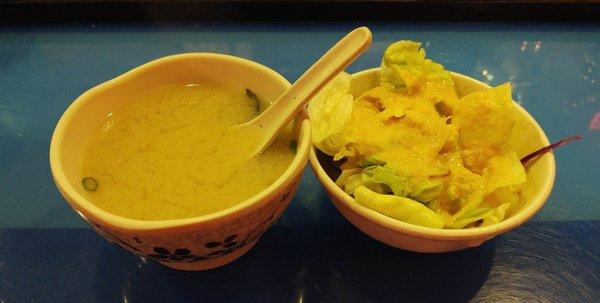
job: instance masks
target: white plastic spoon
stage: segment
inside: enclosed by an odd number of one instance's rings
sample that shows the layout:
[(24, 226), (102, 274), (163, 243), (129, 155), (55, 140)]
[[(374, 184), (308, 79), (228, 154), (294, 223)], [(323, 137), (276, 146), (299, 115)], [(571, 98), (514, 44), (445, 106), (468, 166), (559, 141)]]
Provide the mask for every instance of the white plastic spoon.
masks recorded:
[(352, 31), (338, 42), (315, 63), (287, 90), (269, 107), (260, 115), (248, 122), (237, 126), (238, 130), (245, 131), (245, 135), (256, 137), (253, 156), (265, 150), (273, 142), (277, 135), (301, 110), (308, 101), (336, 76), (356, 59), (370, 46), (372, 39), (371, 31), (366, 27), (361, 27)]

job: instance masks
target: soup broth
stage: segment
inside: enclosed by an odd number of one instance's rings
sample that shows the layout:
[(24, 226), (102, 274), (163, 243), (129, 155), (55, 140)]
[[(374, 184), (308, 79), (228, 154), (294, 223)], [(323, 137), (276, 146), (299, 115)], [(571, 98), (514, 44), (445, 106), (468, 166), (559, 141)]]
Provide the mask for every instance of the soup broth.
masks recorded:
[(157, 220), (176, 219), (210, 214), (236, 205), (259, 193), (281, 176), (294, 158), (295, 141), (289, 129), (280, 134), (276, 141), (262, 154), (252, 157), (250, 149), (252, 137), (242, 134), (232, 126), (249, 121), (260, 112), (257, 97), (251, 92), (229, 87), (200, 84), (171, 84), (145, 92), (126, 101), (127, 105), (109, 114), (103, 126), (91, 136), (86, 144), (82, 165), (82, 192), (92, 203), (109, 212), (124, 217), (142, 220)]

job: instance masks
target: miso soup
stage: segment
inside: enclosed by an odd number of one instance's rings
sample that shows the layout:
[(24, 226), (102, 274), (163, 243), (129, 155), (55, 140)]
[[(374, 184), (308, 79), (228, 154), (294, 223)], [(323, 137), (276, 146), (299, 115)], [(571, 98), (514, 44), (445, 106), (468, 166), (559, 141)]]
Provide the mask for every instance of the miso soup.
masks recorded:
[(171, 84), (150, 90), (127, 100), (125, 106), (109, 114), (104, 125), (93, 134), (86, 143), (82, 166), (82, 192), (95, 205), (115, 215), (142, 220), (159, 220), (185, 218), (213, 213), (236, 205), (259, 193), (273, 183), (287, 169), (294, 157), (295, 140), (290, 130), (284, 131), (267, 150), (256, 156), (248, 155), (251, 137), (240, 133), (232, 126), (249, 121), (261, 112), (255, 93), (237, 88), (199, 84)]

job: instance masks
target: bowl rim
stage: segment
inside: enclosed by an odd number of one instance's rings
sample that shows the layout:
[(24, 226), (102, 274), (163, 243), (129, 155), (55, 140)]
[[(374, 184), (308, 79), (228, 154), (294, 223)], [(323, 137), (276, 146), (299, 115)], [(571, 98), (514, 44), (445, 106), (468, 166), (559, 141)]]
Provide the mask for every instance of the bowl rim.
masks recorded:
[[(423, 238), (454, 241), (480, 239), (486, 237), (492, 237), (498, 234), (509, 231), (524, 223), (537, 213), (546, 202), (553, 188), (556, 170), (553, 152), (547, 153), (544, 157), (548, 164), (548, 176), (542, 185), (542, 189), (531, 197), (531, 202), (512, 217), (495, 224), (483, 227), (478, 227), (466, 229), (441, 229), (421, 226), (401, 221), (387, 216), (364, 206), (357, 204), (351, 196), (344, 191), (327, 175), (316, 156), (315, 146), (311, 146), (309, 162), (316, 176), (329, 194), (334, 205), (338, 202), (342, 204), (358, 215), (372, 223), (397, 232)], [(529, 120), (538, 134), (546, 145), (550, 144), (546, 134), (534, 118), (518, 103), (513, 103), (525, 118)], [(476, 83), (482, 87), (491, 88), (489, 85), (465, 75), (454, 72), (450, 72), (453, 78)], [(378, 67), (353, 73), (352, 78), (363, 76), (372, 73), (380, 72)]]
[(217, 60), (233, 62), (268, 74), (272, 77), (273, 81), (288, 87), (291, 85), (289, 81), (277, 72), (257, 62), (230, 55), (214, 53), (184, 53), (163, 57), (150, 61), (134, 68), (116, 77), (87, 90), (73, 101), (64, 112), (57, 123), (50, 142), (49, 155), (50, 168), (55, 184), (70, 206), (87, 221), (87, 217), (80, 209), (90, 214), (97, 220), (119, 229), (140, 231), (162, 229), (177, 228), (183, 226), (219, 220), (236, 213), (248, 212), (265, 204), (276, 195), (278, 191), (292, 181), (294, 176), (305, 167), (311, 144), (311, 125), (309, 120), (304, 118), (295, 121), (300, 124), (297, 138), (298, 144), (296, 154), (289, 166), (273, 183), (254, 196), (240, 203), (220, 211), (204, 215), (178, 219), (160, 220), (142, 220), (129, 218), (110, 213), (93, 204), (76, 190), (74, 186), (68, 179), (62, 165), (64, 160), (61, 155), (63, 144), (66, 140), (65, 133), (74, 116), (100, 92), (111, 89), (114, 85), (146, 73), (151, 67), (170, 63), (181, 60)]

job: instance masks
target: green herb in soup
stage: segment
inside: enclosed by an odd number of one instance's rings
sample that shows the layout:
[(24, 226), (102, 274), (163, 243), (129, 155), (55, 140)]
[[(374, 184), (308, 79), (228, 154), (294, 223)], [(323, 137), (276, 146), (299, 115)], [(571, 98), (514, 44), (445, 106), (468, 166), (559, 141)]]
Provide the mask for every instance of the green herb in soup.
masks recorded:
[(255, 105), (255, 112), (257, 115), (261, 113), (262, 112), (261, 107), (261, 102), (257, 95), (251, 90), (247, 88), (245, 90), (246, 95)]
[(82, 179), (82, 184), (84, 188), (88, 191), (95, 192), (98, 188), (98, 184), (96, 180), (94, 178), (90, 177), (86, 177)]
[[(127, 105), (109, 114), (104, 125), (93, 134), (86, 144), (82, 165), (82, 178), (83, 194), (99, 207), (111, 213), (125, 217), (143, 220), (159, 220), (185, 218), (213, 213), (236, 205), (259, 193), (275, 181), (291, 163), (294, 153), (290, 150), (289, 142), (294, 139), (288, 129), (262, 154), (253, 157), (249, 155), (252, 137), (241, 134), (233, 126), (250, 120), (255, 117), (258, 100), (255, 94), (248, 90), (199, 84), (172, 84), (151, 90), (125, 101)], [(249, 92), (256, 98), (255, 102), (248, 102)]]

